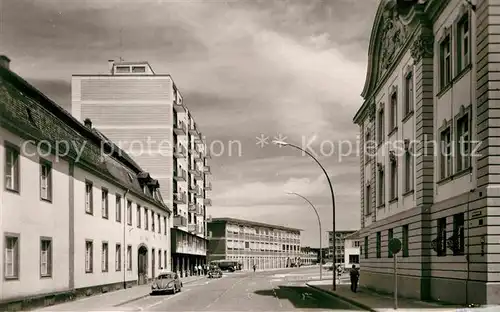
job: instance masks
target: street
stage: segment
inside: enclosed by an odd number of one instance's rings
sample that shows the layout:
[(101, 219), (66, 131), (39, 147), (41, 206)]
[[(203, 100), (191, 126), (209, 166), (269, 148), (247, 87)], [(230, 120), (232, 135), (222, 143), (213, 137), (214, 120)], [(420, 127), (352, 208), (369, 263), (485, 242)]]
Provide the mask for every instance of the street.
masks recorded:
[[(116, 310), (131, 311), (272, 311), (298, 311), (306, 309), (311, 310), (345, 310), (362, 311), (361, 309), (327, 295), (318, 292), (306, 286), (304, 282), (312, 278), (317, 279), (318, 268), (294, 268), (286, 270), (252, 273), (247, 272), (225, 273), (223, 278), (217, 279), (205, 279), (185, 285), (181, 292), (174, 295), (169, 294), (151, 296), (118, 306)], [(325, 272), (325, 276), (329, 273)]]

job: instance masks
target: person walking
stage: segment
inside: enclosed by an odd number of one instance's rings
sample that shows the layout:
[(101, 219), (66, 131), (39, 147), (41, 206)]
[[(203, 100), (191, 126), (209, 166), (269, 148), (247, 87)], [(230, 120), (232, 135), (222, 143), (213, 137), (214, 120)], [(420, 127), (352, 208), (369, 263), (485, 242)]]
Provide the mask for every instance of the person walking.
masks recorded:
[(256, 270), (256, 264), (254, 264), (253, 267), (253, 272), (257, 271)]
[(350, 271), (351, 289), (351, 291), (356, 292), (357, 292), (357, 288), (360, 274), (355, 265), (352, 265), (352, 269)]

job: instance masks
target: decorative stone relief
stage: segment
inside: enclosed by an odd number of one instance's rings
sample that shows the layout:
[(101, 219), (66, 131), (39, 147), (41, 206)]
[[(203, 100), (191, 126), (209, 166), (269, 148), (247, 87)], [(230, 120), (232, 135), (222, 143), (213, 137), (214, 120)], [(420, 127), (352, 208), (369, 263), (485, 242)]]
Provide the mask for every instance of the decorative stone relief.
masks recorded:
[(373, 103), (368, 106), (368, 116), (370, 121), (373, 121), (375, 118), (375, 114), (376, 108), (375, 103), (374, 105)]
[(434, 38), (433, 36), (429, 34), (430, 35), (421, 35), (416, 38), (411, 47), (410, 50), (411, 55), (413, 59), (417, 62), (424, 58), (428, 57), (432, 57), (433, 53)]
[(408, 34), (407, 26), (403, 25), (399, 19), (397, 11), (393, 8), (391, 8), (384, 12), (384, 21), (381, 30), (382, 35), (381, 39), (380, 68), (380, 73), (388, 69), (393, 63), (399, 51), (402, 47), (407, 38)]

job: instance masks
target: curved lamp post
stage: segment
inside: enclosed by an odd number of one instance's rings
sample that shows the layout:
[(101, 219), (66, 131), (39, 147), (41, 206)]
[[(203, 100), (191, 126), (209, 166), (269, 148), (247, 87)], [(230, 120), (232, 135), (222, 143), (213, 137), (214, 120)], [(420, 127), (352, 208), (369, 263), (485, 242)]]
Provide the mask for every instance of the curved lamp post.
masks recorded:
[(293, 192), (286, 192), (291, 195), (295, 195), (300, 197), (309, 203), (309, 204), (316, 214), (318, 220), (320, 237), (319, 236), (320, 252), (320, 267), (319, 265), (320, 271), (320, 280), (322, 280), (322, 267), (323, 263), (322, 254), (322, 230), (320, 217), (317, 210), (313, 204), (305, 197), (297, 193)]
[(296, 145), (282, 141), (272, 141), (276, 144), (282, 146), (289, 146), (299, 150), (303, 152), (312, 158), (320, 167), (324, 173), (327, 179), (329, 186), (331, 194), (332, 200), (333, 225), (332, 231), (333, 233), (332, 241), (333, 239), (333, 261), (334, 269), (332, 270), (333, 274), (333, 291), (336, 291), (335, 262), (336, 243), (335, 240), (335, 222), (336, 218), (335, 209), (335, 198), (332, 184), (328, 175), (326, 171), (319, 161), (309, 152)]

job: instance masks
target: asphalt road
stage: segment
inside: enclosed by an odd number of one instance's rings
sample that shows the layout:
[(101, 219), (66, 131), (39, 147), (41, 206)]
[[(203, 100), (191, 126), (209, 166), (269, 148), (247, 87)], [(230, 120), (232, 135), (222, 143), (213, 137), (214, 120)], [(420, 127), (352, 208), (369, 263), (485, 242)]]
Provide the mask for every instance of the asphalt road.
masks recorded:
[(205, 279), (185, 285), (180, 293), (172, 294), (151, 296), (117, 307), (117, 310), (134, 311), (297, 311), (308, 310), (319, 311), (340, 310), (363, 311), (358, 308), (333, 297), (325, 295), (306, 286), (305, 281), (318, 274), (317, 269), (307, 268), (296, 268), (282, 271), (247, 273), (225, 273), (223, 278), (217, 279)]

